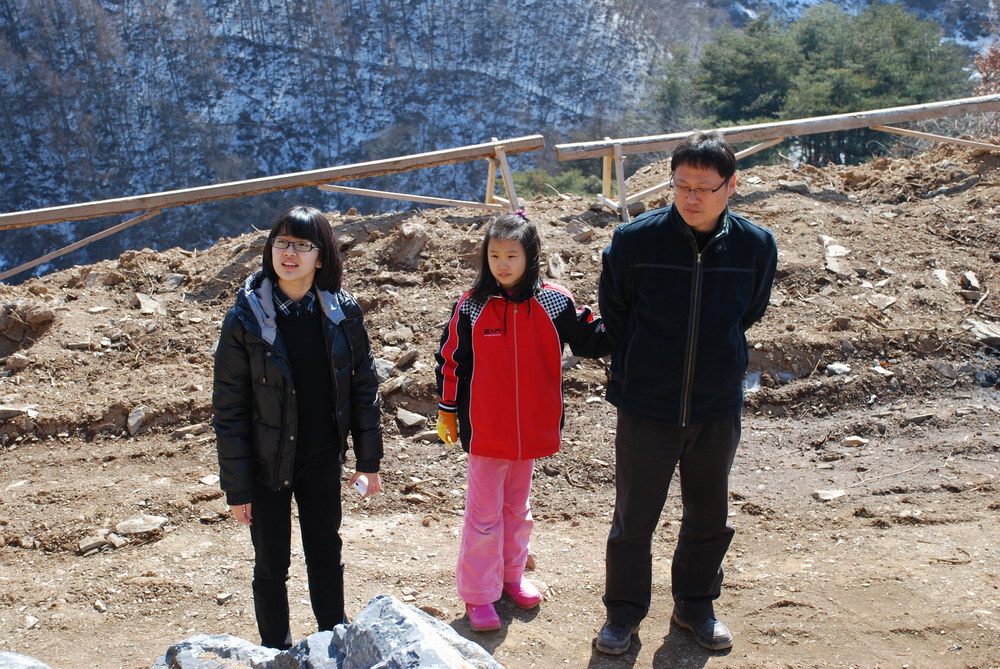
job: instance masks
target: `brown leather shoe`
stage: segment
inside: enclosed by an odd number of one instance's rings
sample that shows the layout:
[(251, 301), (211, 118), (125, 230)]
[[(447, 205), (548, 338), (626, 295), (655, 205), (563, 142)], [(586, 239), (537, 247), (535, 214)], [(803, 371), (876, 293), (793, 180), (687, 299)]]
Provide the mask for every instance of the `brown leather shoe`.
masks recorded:
[(678, 625), (690, 631), (698, 643), (704, 647), (713, 650), (723, 650), (729, 648), (733, 645), (733, 638), (726, 625), (711, 615), (705, 614), (700, 616), (694, 615), (686, 615), (681, 606), (675, 606), (671, 619)]

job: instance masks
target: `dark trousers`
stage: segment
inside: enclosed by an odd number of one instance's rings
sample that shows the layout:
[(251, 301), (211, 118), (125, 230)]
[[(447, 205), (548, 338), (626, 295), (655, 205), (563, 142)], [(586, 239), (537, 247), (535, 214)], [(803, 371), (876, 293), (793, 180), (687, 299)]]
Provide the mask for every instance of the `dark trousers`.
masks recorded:
[(329, 630), (345, 620), (343, 563), (341, 558), (342, 542), (339, 533), (341, 521), (341, 464), (334, 459), (328, 464), (314, 465), (295, 472), (292, 489), (273, 491), (258, 483), (254, 485), (251, 510), (252, 518), (251, 535), (255, 551), (254, 577), (252, 585), (257, 623), (263, 646), (285, 649), (291, 646), (287, 584), (290, 562), (291, 514), (291, 500), (294, 495), (297, 506), (311, 602), (319, 630)]
[(652, 538), (668, 494), (670, 480), (679, 464), (683, 511), (679, 535), (673, 557), (671, 583), (674, 602), (694, 613), (711, 613), (713, 600), (720, 595), (723, 574), (721, 565), (735, 532), (728, 522), (728, 479), (741, 431), (740, 415), (698, 425), (682, 427), (645, 419), (619, 411), (616, 438), (616, 501), (612, 525), (607, 542), (605, 603), (608, 621), (637, 625), (648, 614), (651, 598), (652, 572)]

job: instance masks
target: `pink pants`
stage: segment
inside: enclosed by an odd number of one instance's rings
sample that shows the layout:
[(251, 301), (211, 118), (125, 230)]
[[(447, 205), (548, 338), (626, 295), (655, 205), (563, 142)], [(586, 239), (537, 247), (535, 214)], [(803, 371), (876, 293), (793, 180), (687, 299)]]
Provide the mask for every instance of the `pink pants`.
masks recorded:
[(457, 564), (456, 583), (459, 596), (465, 603), (477, 605), (491, 603), (500, 598), (503, 582), (520, 582), (526, 563), (530, 536), (533, 525), (529, 502), (529, 496), (534, 460), (515, 461), (479, 456), (469, 454), (468, 460), (468, 484), (463, 528)]

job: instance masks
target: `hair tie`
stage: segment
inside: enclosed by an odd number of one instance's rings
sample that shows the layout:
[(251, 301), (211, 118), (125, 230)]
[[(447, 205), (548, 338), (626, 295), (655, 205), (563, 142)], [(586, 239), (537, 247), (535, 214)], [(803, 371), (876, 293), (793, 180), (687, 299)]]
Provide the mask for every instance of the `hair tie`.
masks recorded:
[(527, 221), (528, 219), (527, 217), (524, 209), (517, 209), (514, 213), (519, 216), (524, 220)]

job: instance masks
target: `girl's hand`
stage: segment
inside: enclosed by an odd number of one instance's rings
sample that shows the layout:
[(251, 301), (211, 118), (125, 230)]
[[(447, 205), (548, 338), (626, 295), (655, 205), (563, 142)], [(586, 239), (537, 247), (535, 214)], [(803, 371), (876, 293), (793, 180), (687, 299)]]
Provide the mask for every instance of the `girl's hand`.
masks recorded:
[(436, 428), (438, 434), (442, 441), (450, 445), (454, 445), (458, 439), (457, 414), (452, 412), (439, 411)]
[(251, 503), (246, 503), (248, 504), (229, 506), (231, 513), (239, 522), (248, 526), (252, 524)]
[(353, 485), (362, 475), (367, 477), (368, 481), (368, 485), (366, 493), (361, 497), (366, 498), (378, 493), (382, 490), (382, 485), (379, 473), (374, 473), (356, 472), (349, 481), (349, 485)]

